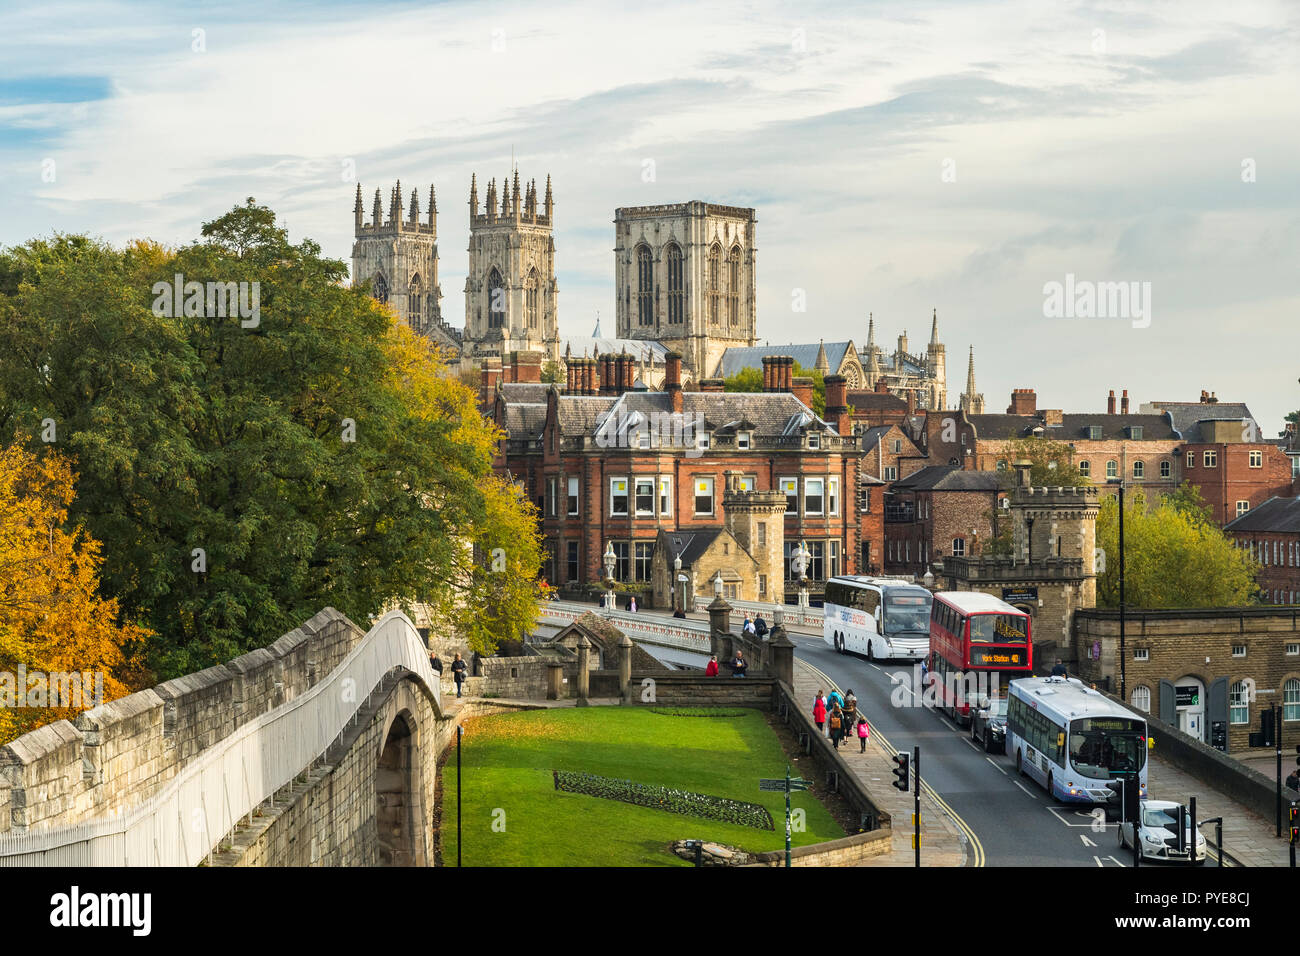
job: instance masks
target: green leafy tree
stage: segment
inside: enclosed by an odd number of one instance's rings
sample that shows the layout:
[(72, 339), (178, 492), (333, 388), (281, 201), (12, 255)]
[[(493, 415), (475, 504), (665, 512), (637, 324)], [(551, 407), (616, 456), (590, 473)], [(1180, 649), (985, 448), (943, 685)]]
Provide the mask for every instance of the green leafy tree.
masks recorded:
[(1084, 487), (1092, 484), (1072, 462), (1072, 450), (1066, 443), (1040, 438), (1024, 438), (1009, 441), (1002, 456), (1007, 462), (1007, 469), (1000, 473), (1003, 486), (1008, 489), (1014, 486), (1016, 479), (1014, 466), (1016, 462), (1026, 461), (1030, 462), (1030, 483), (1036, 487)]
[(552, 360), (548, 360), (543, 366), (541, 373), (541, 381), (544, 383), (560, 383), (564, 381), (564, 373), (558, 361)]
[(731, 392), (740, 392), (755, 393), (763, 391), (762, 373), (759, 369), (746, 367), (740, 370), (724, 379), (724, 391)]
[[(1255, 577), (1258, 567), (1246, 551), (1238, 548), (1217, 526), (1187, 508), (1173, 495), (1165, 496), (1158, 507), (1149, 510), (1143, 493), (1126, 494), (1124, 520), (1125, 542), (1125, 601), (1130, 607), (1155, 608), (1241, 606), (1251, 603), (1256, 591)], [(1097, 525), (1097, 544), (1105, 557), (1104, 569), (1098, 575), (1098, 605), (1118, 607), (1120, 569), (1118, 539), (1119, 506), (1117, 497), (1108, 497), (1102, 500)]]
[[(541, 553), (533, 507), (490, 469), (496, 431), (476, 412), (474, 391), (449, 374), (433, 348), (360, 289), (344, 288), (345, 266), (308, 240), (292, 246), (270, 210), (251, 201), (203, 227), (201, 240), (176, 252), (140, 242), (118, 250), (78, 235), (36, 240), (0, 255), (0, 440), (30, 432), (36, 445), (53, 429), (57, 446), (74, 459), (80, 477), (69, 515), (103, 544), (102, 592), (119, 600), (123, 615), (152, 629), (147, 662), (162, 678), (195, 670), (267, 643), (329, 604), (361, 624), (391, 605), (431, 604), (482, 650), (529, 627), (535, 610)], [(204, 308), (204, 300), (169, 303), (160, 293), (178, 273), (199, 283), (257, 283), (260, 310), (256, 324)]]
[(816, 369), (806, 369), (796, 362), (793, 369), (793, 377), (810, 377), (813, 382), (812, 408), (817, 415), (824, 418), (825, 414), (825, 384), (823, 372)]

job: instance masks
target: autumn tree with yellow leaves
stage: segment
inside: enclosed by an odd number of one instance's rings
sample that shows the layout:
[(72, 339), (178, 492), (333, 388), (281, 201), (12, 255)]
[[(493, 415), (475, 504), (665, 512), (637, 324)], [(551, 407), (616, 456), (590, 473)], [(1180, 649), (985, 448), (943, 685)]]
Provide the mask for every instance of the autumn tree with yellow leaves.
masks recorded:
[[(80, 708), (95, 703), (96, 674), (102, 674), (103, 700), (111, 700), (128, 692), (121, 679), (124, 648), (144, 641), (148, 632), (133, 624), (120, 622), (117, 602), (98, 595), (101, 544), (80, 528), (69, 527), (68, 510), (74, 496), (75, 477), (67, 460), (55, 452), (36, 455), (18, 443), (0, 450), (0, 676), (0, 682), (7, 682), (4, 705), (0, 707), (0, 745), (59, 718), (73, 719)], [(77, 679), (85, 702), (82, 707), (20, 706), (42, 698), (51, 704), (68, 702), (52, 694), (47, 674), (87, 674), (87, 682)], [(40, 681), (16, 683), (20, 668)]]

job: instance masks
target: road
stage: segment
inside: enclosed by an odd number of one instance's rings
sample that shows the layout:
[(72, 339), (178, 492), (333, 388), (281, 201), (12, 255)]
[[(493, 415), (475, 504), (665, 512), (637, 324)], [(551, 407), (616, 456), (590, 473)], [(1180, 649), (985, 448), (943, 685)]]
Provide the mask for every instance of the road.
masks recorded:
[[(892, 705), (893, 675), (898, 675), (910, 689), (913, 679), (911, 666), (871, 664), (855, 656), (838, 654), (818, 636), (787, 630), (799, 658), (825, 673), (840, 689), (853, 688), (861, 710), (894, 747), (910, 752), (915, 745), (921, 748), (922, 777), (966, 823), (983, 846), (986, 865), (1073, 866), (1130, 866), (1132, 852), (1120, 853), (1115, 823), (1107, 823), (1103, 832), (1095, 832), (1093, 818), (1054, 801), (1034, 782), (1018, 775), (1011, 761), (1003, 755), (986, 755), (965, 730), (959, 733), (949, 719), (926, 707)], [(895, 696), (911, 704), (911, 693), (901, 690)]]

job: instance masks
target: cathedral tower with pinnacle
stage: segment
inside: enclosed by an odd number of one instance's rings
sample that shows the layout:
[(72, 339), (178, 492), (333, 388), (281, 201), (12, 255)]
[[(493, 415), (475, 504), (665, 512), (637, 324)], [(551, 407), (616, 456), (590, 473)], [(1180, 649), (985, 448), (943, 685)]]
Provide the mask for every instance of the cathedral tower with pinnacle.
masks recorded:
[(553, 222), (554, 201), (549, 175), (542, 200), (534, 180), (522, 187), (517, 170), (498, 184), (494, 179), (486, 187), (486, 203), (480, 213), (476, 174), (472, 177), (470, 191), (470, 227), (468, 272), (465, 287), (465, 339), (467, 356), (506, 355), (514, 351), (545, 351), (550, 358), (558, 358), (558, 319)]
[(365, 222), (362, 187), (358, 183), (354, 207), (354, 243), (352, 255), (352, 276), (354, 284), (370, 282), (371, 293), (377, 300), (390, 306), (413, 330), (429, 336), (442, 345), (460, 348), (455, 332), (443, 322), (440, 303), (442, 295), (438, 278), (437, 209), (434, 189), (430, 185), (426, 217), (422, 222), (418, 190), (412, 190), (408, 206), (404, 206), (401, 185), (399, 181), (390, 191), (386, 219), (379, 189), (375, 190), (370, 223)]

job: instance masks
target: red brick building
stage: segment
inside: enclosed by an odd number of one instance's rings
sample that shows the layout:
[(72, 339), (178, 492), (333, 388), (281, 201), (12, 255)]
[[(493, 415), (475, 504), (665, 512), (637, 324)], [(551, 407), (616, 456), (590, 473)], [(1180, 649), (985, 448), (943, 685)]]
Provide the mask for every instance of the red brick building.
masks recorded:
[(1000, 511), (999, 498), (1005, 494), (999, 476), (993, 472), (964, 471), (956, 466), (943, 465), (926, 467), (894, 483), (886, 506), (885, 519), (886, 554), (884, 568), (887, 573), (922, 576), (948, 556), (966, 557), (980, 554), (997, 530), (995, 525)]
[(1300, 497), (1288, 496), (1271, 498), (1228, 523), (1223, 529), (1261, 565), (1257, 580), (1264, 602), (1268, 604), (1300, 604)]
[(883, 544), (882, 505), (875, 481), (863, 476), (857, 438), (840, 434), (850, 428), (844, 378), (827, 376), (827, 421), (818, 417), (793, 393), (792, 360), (781, 356), (765, 358), (763, 393), (724, 393), (710, 381), (706, 391), (685, 392), (681, 385), (681, 357), (669, 354), (664, 392), (633, 391), (630, 356), (604, 356), (599, 368), (592, 358), (570, 362), (567, 388), (503, 383), (497, 390), (495, 419), (507, 434), (496, 464), (522, 484), (541, 510), (548, 565), (544, 572), (549, 582), (564, 587), (594, 583), (604, 578), (602, 558), (608, 546), (615, 552), (617, 581), (650, 585), (658, 532), (695, 532), (721, 528), (728, 472), (736, 472), (740, 491), (780, 491), (788, 501), (783, 523), (786, 593), (793, 597), (788, 555), (803, 540), (812, 554), (812, 593), (832, 574), (856, 572), (866, 543), (868, 557)]

